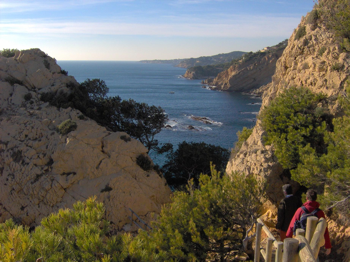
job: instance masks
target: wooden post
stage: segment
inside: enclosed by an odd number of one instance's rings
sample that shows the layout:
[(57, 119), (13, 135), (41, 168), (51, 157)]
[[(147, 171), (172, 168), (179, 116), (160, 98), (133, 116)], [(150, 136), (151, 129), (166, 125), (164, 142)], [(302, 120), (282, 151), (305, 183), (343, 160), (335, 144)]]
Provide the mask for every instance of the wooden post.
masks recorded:
[[(301, 236), (305, 237), (305, 230), (301, 228), (298, 228), (296, 231), (296, 236)], [(301, 260), (299, 257), (298, 261), (301, 262)]]
[(296, 238), (299, 242), (299, 247), (298, 252), (299, 260), (303, 262), (316, 262), (311, 248), (308, 241), (307, 240), (304, 236), (298, 235), (297, 234)]
[(305, 238), (311, 243), (312, 238), (315, 231), (318, 220), (318, 218), (314, 216), (307, 218), (306, 231)]
[(262, 224), (258, 223), (256, 225), (256, 236), (255, 247), (254, 262), (260, 262), (260, 250), (261, 236)]
[(266, 257), (265, 262), (271, 262), (272, 260), (272, 252), (273, 242), (276, 240), (273, 238), (268, 238), (267, 242), (266, 253)]
[(286, 238), (284, 241), (283, 261), (284, 262), (297, 262), (298, 260), (298, 251), (299, 241), (296, 239), (290, 238)]
[(274, 243), (273, 243), (276, 248), (277, 248), (277, 241), (273, 235), (269, 230), (269, 229), (259, 217), (257, 220), (258, 223), (262, 224), (262, 229), (266, 234), (268, 237), (273, 239), (274, 241)]
[(275, 258), (275, 262), (282, 262), (282, 258), (283, 246), (283, 242), (279, 241), (277, 242), (277, 246)]
[(296, 231), (296, 236), (300, 235), (304, 237), (305, 237), (305, 230), (301, 228), (298, 228)]
[(318, 255), (321, 245), (322, 244), (324, 243), (324, 235), (327, 225), (325, 218), (320, 218), (319, 222), (318, 222), (315, 230), (314, 235), (311, 241), (310, 246), (313, 253), (315, 259), (317, 259)]

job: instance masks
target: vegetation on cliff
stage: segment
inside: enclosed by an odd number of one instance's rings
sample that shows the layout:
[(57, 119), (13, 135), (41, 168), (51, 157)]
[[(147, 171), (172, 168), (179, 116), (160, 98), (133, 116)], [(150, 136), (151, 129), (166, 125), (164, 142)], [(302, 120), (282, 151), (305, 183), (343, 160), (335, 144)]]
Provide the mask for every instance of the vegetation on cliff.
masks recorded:
[(175, 59), (171, 60), (143, 60), (140, 62), (149, 63), (171, 64), (178, 67), (180, 67), (187, 68), (197, 66), (203, 66), (210, 65), (227, 63), (233, 60), (234, 59), (239, 58), (244, 54), (247, 52), (237, 51), (233, 51), (233, 52), (214, 55), (212, 56), (204, 56), (196, 58)]
[(311, 19), (315, 24), (319, 20), (323, 21), (326, 24), (327, 28), (335, 33), (344, 51), (350, 52), (350, 0), (336, 0), (338, 1), (330, 0), (319, 0), (314, 9), (312, 15)]
[(79, 85), (71, 83), (67, 85), (69, 92), (63, 92), (63, 91), (44, 93), (41, 96), (41, 100), (48, 102), (52, 105), (61, 108), (66, 108), (70, 107), (78, 109), (86, 116), (94, 120), (99, 124), (113, 131), (124, 131), (141, 142), (150, 150), (154, 148), (158, 145), (158, 141), (155, 139), (155, 135), (160, 132), (162, 127), (164, 127), (167, 117), (162, 108), (154, 106), (150, 106), (144, 103), (138, 103), (131, 99), (127, 100), (122, 100), (119, 96), (111, 97), (107, 97), (108, 88), (103, 80), (97, 79), (88, 79)]
[(208, 65), (189, 67), (185, 75), (191, 75), (195, 78), (203, 78), (214, 77), (218, 75), (219, 73), (228, 69), (233, 65), (244, 64), (248, 62), (252, 62), (261, 59), (266, 56), (273, 53), (277, 52), (286, 47), (286, 41), (282, 41), (282, 42), (263, 51), (260, 50), (256, 52), (249, 52), (244, 54), (240, 57), (236, 58), (224, 63), (220, 63), (211, 65)]
[(252, 177), (247, 178), (239, 174), (233, 174), (231, 178), (223, 176), (212, 168), (210, 177), (202, 174), (199, 179), (200, 189), (194, 189), (193, 182), (189, 183), (188, 192), (179, 191), (174, 193), (172, 203), (164, 206), (158, 218), (152, 225), (153, 229), (148, 232), (142, 231), (135, 237), (129, 234), (116, 234), (112, 231), (108, 222), (104, 218), (104, 206), (93, 197), (84, 202), (77, 202), (72, 209), (64, 209), (43, 219), (41, 225), (30, 231), (27, 227), (20, 226), (9, 220), (0, 225), (0, 259), (6, 261), (151, 261), (204, 261), (208, 256), (224, 262), (230, 252), (234, 251), (233, 256), (242, 250), (242, 242), (246, 236), (247, 230), (259, 215), (260, 199), (263, 193), (263, 187)]
[(350, 194), (350, 160), (350, 156), (347, 149), (350, 145), (350, 102), (347, 94), (341, 99), (344, 112), (344, 117), (335, 118), (327, 112), (327, 101), (329, 101), (325, 95), (312, 93), (309, 89), (303, 88), (290, 88), (280, 95), (267, 107), (262, 112), (260, 116), (263, 128), (266, 132), (265, 140), (267, 144), (273, 144), (278, 161), (285, 169), (290, 171), (292, 179), (304, 186), (317, 188), (322, 195), (321, 200), (328, 207), (335, 204), (338, 213), (346, 215), (343, 217), (349, 217), (349, 201), (339, 201), (348, 199)]
[(17, 50), (18, 51), (20, 50), (16, 49), (12, 49), (4, 48), (1, 52), (0, 50), (0, 54), (1, 56), (9, 58), (10, 57), (14, 57)]
[(243, 127), (242, 131), (239, 131), (235, 134), (237, 134), (237, 139), (238, 139), (233, 150), (233, 152), (230, 152), (234, 155), (239, 151), (243, 144), (249, 137), (252, 134), (253, 128), (251, 128)]
[(319, 154), (323, 154), (325, 150), (324, 136), (327, 129), (331, 130), (329, 116), (326, 112), (326, 106), (321, 104), (325, 101), (326, 97), (321, 94), (313, 94), (308, 88), (290, 88), (273, 100), (269, 106), (262, 111), (259, 117), (262, 121), (262, 126), (266, 132), (265, 144), (274, 144), (275, 148), (275, 153), (279, 161), (285, 169), (294, 169), (300, 161), (300, 149), (309, 144)]

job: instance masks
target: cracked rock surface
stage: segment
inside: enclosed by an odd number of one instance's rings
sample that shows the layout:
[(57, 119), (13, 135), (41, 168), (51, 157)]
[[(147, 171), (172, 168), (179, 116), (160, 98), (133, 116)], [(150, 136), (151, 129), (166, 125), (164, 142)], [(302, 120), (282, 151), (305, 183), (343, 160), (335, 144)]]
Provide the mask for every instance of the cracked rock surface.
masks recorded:
[[(61, 69), (54, 60), (39, 49), (32, 49), (19, 52), (12, 58), (0, 57), (0, 223), (10, 218), (20, 223), (30, 226), (38, 225), (42, 218), (61, 208), (71, 208), (75, 202), (96, 195), (98, 200), (104, 203), (106, 210), (106, 218), (114, 223), (117, 229), (136, 230), (130, 223), (130, 208), (146, 221), (151, 219), (151, 213), (159, 213), (161, 205), (170, 201), (170, 190), (163, 179), (153, 170), (146, 172), (136, 164), (136, 158), (141, 154), (147, 154), (147, 150), (138, 140), (125, 141), (126, 132), (110, 132), (89, 119), (80, 119), (81, 112), (74, 109), (58, 109), (40, 101), (40, 93), (66, 89), (66, 85), (71, 82), (77, 83), (74, 77), (62, 74)], [(69, 118), (77, 124), (76, 130), (62, 136), (57, 130), (58, 125)], [(17, 79), (16, 83), (9, 81), (9, 79)]]

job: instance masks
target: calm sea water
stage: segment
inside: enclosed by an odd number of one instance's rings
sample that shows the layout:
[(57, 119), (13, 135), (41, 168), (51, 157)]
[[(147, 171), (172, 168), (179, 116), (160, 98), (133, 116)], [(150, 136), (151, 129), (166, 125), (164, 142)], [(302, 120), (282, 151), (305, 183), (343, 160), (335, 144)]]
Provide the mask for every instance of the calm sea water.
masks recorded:
[[(61, 61), (57, 63), (80, 83), (88, 79), (99, 78), (105, 81), (109, 89), (109, 96), (119, 96), (123, 99), (131, 98), (138, 102), (143, 102), (148, 104), (162, 107), (169, 116), (168, 126), (157, 135), (157, 139), (162, 143), (171, 143), (175, 145), (183, 141), (194, 142), (204, 142), (229, 149), (233, 148), (234, 144), (237, 140), (237, 133), (245, 126), (250, 128), (255, 125), (256, 115), (260, 108), (261, 99), (238, 93), (219, 92), (203, 88), (199, 80), (189, 80), (182, 77), (186, 69), (174, 67), (170, 65), (158, 64), (147, 64), (139, 62), (103, 61)], [(191, 119), (191, 116), (207, 117), (212, 120), (212, 124), (207, 124)], [(152, 156), (156, 162), (156, 157)]]

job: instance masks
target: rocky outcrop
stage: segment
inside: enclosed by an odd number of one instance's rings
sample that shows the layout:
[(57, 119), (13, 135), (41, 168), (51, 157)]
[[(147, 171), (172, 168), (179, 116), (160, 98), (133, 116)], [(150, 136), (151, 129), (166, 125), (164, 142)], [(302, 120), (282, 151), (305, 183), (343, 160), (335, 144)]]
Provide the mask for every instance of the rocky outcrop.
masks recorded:
[(216, 90), (230, 91), (247, 92), (258, 88), (269, 83), (271, 80), (276, 68), (276, 63), (286, 46), (286, 42), (281, 42), (281, 43), (268, 49), (259, 51), (255, 53), (249, 53), (244, 55), (242, 59), (238, 60), (226, 70), (221, 72), (213, 79), (206, 80), (205, 82), (211, 89)]
[[(278, 94), (291, 87), (306, 87), (316, 93), (323, 93), (328, 95), (329, 110), (333, 115), (337, 115), (341, 111), (336, 98), (344, 90), (344, 86), (350, 74), (350, 58), (349, 53), (344, 53), (337, 42), (334, 34), (328, 30), (320, 20), (315, 23), (307, 23), (313, 19), (308, 19), (309, 13), (308, 16), (302, 18), (301, 22), (289, 39), (288, 44), (276, 65), (276, 70), (271, 82), (262, 88), (263, 98), (261, 110), (271, 102)], [(254, 174), (263, 181), (266, 181), (269, 187), (268, 192), (268, 201), (266, 201), (266, 207), (271, 209), (273, 214), (276, 214), (276, 203), (283, 197), (281, 189), (282, 185), (290, 181), (289, 176), (285, 176), (282, 168), (274, 155), (273, 147), (265, 145), (263, 141), (264, 132), (261, 126), (261, 122), (258, 120), (251, 135), (236, 154), (232, 155), (226, 169), (228, 174), (234, 171), (244, 172), (246, 174)], [(328, 220), (331, 237), (333, 244), (338, 246), (333, 253), (345, 254), (345, 261), (348, 261), (350, 254), (350, 232), (345, 233), (344, 226), (338, 225), (332, 220)], [(293, 187), (297, 189), (297, 183)]]
[[(12, 58), (0, 57), (0, 219), (0, 223), (10, 218), (29, 226), (37, 226), (41, 219), (60, 208), (70, 208), (77, 200), (83, 200), (96, 195), (98, 200), (104, 203), (106, 210), (106, 218), (114, 223), (117, 229), (135, 229), (129, 225), (130, 208), (146, 221), (150, 220), (152, 212), (158, 213), (162, 204), (170, 201), (169, 197), (171, 192), (164, 179), (153, 170), (145, 171), (135, 163), (139, 155), (147, 156), (147, 150), (139, 141), (132, 139), (125, 133), (108, 131), (91, 120), (84, 117), (81, 112), (71, 108), (65, 109), (58, 109), (40, 101), (40, 93), (59, 90), (64, 92), (70, 82), (77, 83), (73, 76), (66, 76), (54, 60), (38, 49), (33, 49), (19, 52)], [(59, 125), (68, 119), (75, 123), (76, 129), (65, 135), (59, 134)]]
[[(335, 36), (321, 23), (317, 25), (313, 24), (307, 24), (307, 17), (305, 17), (289, 39), (288, 44), (276, 65), (276, 70), (271, 82), (266, 86), (262, 88), (266, 90), (263, 94), (263, 98), (261, 110), (266, 106), (280, 93), (287, 88), (295, 86), (301, 86), (306, 87), (317, 93), (321, 92), (336, 98), (339, 93), (344, 88), (344, 84), (350, 72), (350, 58), (348, 53), (343, 53), (335, 40)], [(246, 173), (253, 173), (258, 175), (269, 181), (273, 181), (272, 187), (280, 188), (288, 179), (282, 175), (282, 170), (273, 154), (273, 149), (269, 146), (264, 145), (263, 140), (264, 133), (258, 120), (252, 134), (235, 156), (231, 156), (231, 159), (227, 166), (227, 172), (238, 171), (242, 171)], [(332, 113), (337, 114), (339, 107), (335, 98), (329, 106)], [(273, 203), (275, 198), (280, 199), (282, 196), (281, 191), (276, 189), (277, 194), (270, 194), (270, 198)], [(301, 27), (306, 30), (306, 34), (302, 38), (295, 37)]]
[(188, 79), (203, 79), (212, 78), (214, 77), (224, 70), (225, 67), (229, 67), (228, 66), (227, 64), (220, 64), (218, 65), (214, 65), (200, 66), (190, 67), (190, 68), (186, 70), (185, 74), (183, 76)]
[(188, 79), (198, 79), (202, 78), (202, 75), (198, 74), (198, 72), (194, 70), (190, 70), (188, 69), (183, 76), (184, 77)]

